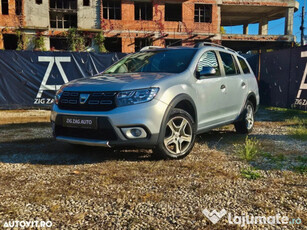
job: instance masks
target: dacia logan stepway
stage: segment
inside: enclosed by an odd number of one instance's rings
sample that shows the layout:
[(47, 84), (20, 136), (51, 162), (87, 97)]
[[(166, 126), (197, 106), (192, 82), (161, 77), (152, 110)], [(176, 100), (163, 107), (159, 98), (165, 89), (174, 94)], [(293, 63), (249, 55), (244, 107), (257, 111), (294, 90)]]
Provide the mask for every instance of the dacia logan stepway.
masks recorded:
[(57, 140), (77, 144), (108, 147), (129, 147), (152, 148), (154, 152), (164, 158), (173, 159), (183, 158), (189, 154), (193, 147), (196, 135), (228, 124), (234, 124), (236, 131), (240, 133), (250, 133), (254, 125), (254, 115), (259, 103), (258, 83), (247, 61), (237, 53), (225, 47), (209, 43), (201, 43), (193, 47), (157, 48), (143, 50), (126, 56), (98, 75), (91, 77), (74, 80), (62, 86), (56, 94), (51, 117), (54, 135)]

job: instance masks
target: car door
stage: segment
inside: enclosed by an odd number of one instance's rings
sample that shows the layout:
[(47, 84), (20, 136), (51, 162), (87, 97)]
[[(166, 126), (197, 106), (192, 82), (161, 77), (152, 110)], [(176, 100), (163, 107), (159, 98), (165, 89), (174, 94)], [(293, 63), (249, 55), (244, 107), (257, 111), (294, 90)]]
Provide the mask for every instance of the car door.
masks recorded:
[(225, 96), (221, 88), (224, 83), (224, 79), (225, 77), (221, 75), (221, 71), (216, 51), (206, 51), (201, 57), (198, 62), (196, 71), (200, 72), (203, 67), (212, 67), (216, 70), (216, 74), (212, 76), (205, 77), (202, 79), (196, 79), (195, 81), (194, 88), (196, 89), (198, 97), (197, 107), (198, 115), (198, 124), (199, 130), (205, 129), (216, 125), (224, 121), (224, 117), (223, 108), (226, 106), (225, 101)]
[(223, 91), (224, 95), (225, 108), (224, 106), (223, 111), (226, 120), (234, 120), (239, 114), (245, 102), (245, 96), (247, 93), (247, 82), (244, 78), (244, 74), (242, 74), (236, 59), (234, 55), (230, 53), (219, 51), (221, 63), (224, 69), (225, 76), (224, 83), (225, 90)]

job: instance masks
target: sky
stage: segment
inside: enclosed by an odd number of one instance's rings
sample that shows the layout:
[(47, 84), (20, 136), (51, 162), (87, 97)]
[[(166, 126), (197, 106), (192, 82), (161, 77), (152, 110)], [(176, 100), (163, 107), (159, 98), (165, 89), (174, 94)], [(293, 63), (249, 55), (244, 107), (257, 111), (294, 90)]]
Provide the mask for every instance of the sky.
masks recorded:
[[(300, 33), (301, 17), (302, 7), (305, 3), (305, 21), (304, 25), (305, 29), (304, 31), (305, 37), (307, 34), (307, 20), (306, 16), (307, 16), (306, 12), (307, 12), (306, 6), (306, 2), (307, 0), (295, 0), (299, 2), (299, 9), (298, 11), (294, 13), (294, 18), (293, 33), (296, 37), (296, 41), (300, 43)], [(277, 35), (284, 34), (285, 18), (281, 18), (281, 19), (270, 21), (268, 27), (268, 34), (271, 35)], [(226, 33), (233, 34), (242, 34), (243, 32), (243, 26), (232, 26), (228, 27), (225, 27), (226, 31)], [(258, 24), (249, 24), (249, 34), (258, 34)]]

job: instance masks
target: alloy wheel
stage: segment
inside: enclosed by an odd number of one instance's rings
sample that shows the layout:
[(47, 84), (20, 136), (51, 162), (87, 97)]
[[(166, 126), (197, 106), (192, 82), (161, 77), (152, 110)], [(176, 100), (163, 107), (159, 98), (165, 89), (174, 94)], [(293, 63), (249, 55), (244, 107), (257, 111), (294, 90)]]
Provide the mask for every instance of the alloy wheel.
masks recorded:
[(252, 105), (248, 104), (246, 108), (247, 112), (246, 113), (246, 122), (247, 128), (248, 130), (252, 128), (254, 124), (254, 116), (253, 109)]
[(180, 116), (176, 116), (169, 120), (168, 124), (167, 122), (166, 132), (164, 140), (164, 145), (169, 152), (178, 156), (183, 155), (190, 146), (192, 141), (192, 127), (188, 120), (185, 118)]

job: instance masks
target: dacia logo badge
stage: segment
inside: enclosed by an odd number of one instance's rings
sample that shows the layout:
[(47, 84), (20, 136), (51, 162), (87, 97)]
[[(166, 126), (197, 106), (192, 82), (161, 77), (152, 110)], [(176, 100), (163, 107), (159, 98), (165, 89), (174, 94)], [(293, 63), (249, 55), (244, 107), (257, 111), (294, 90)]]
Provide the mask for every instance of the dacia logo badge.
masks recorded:
[(80, 94), (80, 99), (79, 100), (80, 104), (85, 104), (88, 99), (90, 95), (91, 94)]

